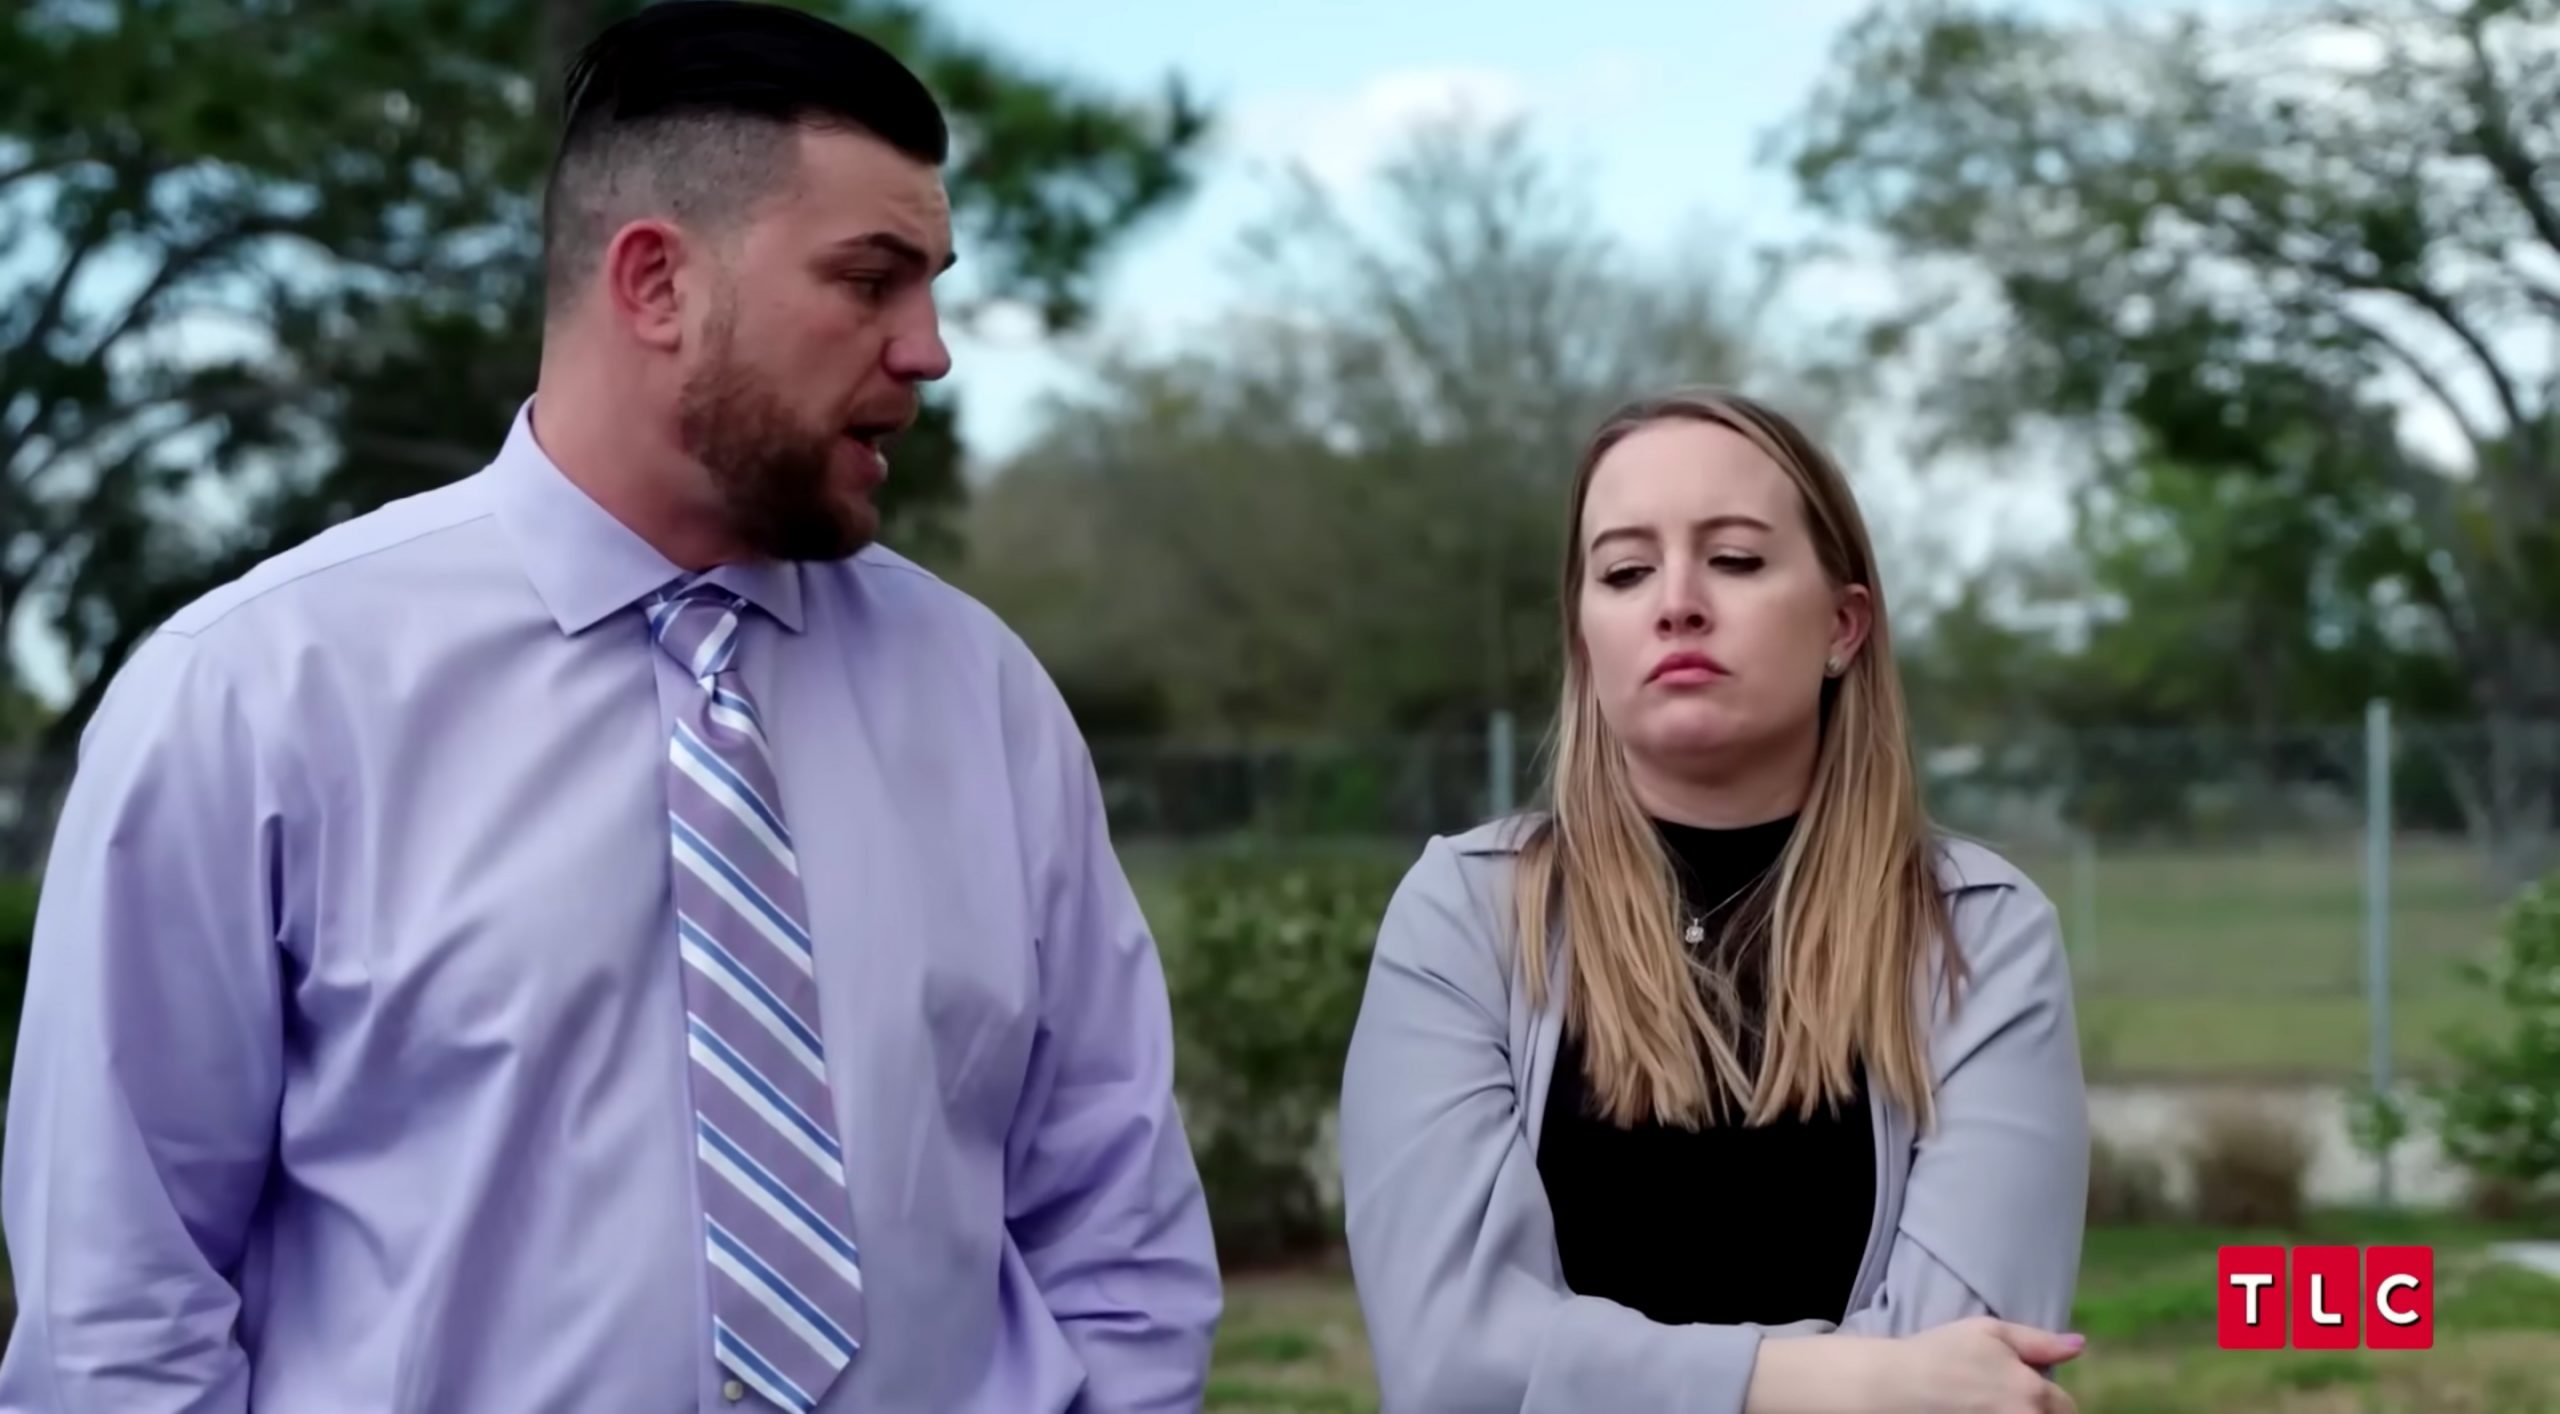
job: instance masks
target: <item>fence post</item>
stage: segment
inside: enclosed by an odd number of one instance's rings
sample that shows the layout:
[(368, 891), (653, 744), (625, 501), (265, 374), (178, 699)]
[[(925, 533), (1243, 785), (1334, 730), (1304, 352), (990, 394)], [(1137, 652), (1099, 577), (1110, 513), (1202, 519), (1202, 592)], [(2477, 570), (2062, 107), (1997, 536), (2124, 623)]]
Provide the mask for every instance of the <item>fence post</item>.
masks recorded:
[[(2393, 727), (2389, 702), (2379, 698), (2369, 701), (2366, 724), (2366, 762), (2365, 955), (2370, 1022), (2371, 1079), (2376, 1100), (2388, 1101), (2392, 1082), (2392, 1045), (2390, 979), (2390, 874), (2392, 859), (2392, 803)], [(2377, 1201), (2386, 1208), (2393, 1203), (2392, 1159), (2387, 1146), (2376, 1154)]]
[(1514, 719), (1510, 710), (1497, 710), (1491, 715), (1487, 747), (1487, 795), (1490, 812), (1494, 817), (1508, 816), (1514, 808), (1516, 777), (1514, 761)]
[(2084, 978), (2093, 977), (2098, 933), (2097, 847), (2093, 831), (2084, 827), (2073, 830), (2072, 888), (2077, 946), (2071, 950), (2077, 954)]

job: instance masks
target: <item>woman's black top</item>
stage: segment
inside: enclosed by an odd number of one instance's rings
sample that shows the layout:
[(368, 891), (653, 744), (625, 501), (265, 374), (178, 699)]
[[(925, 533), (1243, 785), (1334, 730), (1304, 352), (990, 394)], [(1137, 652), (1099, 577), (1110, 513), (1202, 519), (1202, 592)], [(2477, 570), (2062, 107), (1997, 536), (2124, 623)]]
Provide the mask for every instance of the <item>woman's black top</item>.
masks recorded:
[[(1758, 1127), (1730, 1117), (1690, 1130), (1650, 1123), (1624, 1129), (1594, 1115), (1578, 1041), (1569, 1025), (1561, 1037), (1544, 1114), (1538, 1157), (1568, 1287), (1577, 1294), (1611, 1299), (1662, 1323), (1783, 1323), (1808, 1318), (1838, 1321), (1845, 1312), (1873, 1219), (1876, 1158), (1863, 1074), (1853, 1103), (1801, 1119), (1790, 1114)], [(1795, 823), (1792, 818), (1737, 829), (1713, 830), (1656, 821), (1678, 864), (1689, 911), (1705, 914), (1706, 948), (1731, 947), (1744, 1015), (1756, 1025), (1763, 1012), (1766, 929), (1724, 930), (1734, 897), (1749, 890), (1765, 916), (1767, 891), (1751, 887), (1773, 868)], [(1758, 1035), (1749, 1029), (1735, 1040), (1747, 1070), (1757, 1070)]]

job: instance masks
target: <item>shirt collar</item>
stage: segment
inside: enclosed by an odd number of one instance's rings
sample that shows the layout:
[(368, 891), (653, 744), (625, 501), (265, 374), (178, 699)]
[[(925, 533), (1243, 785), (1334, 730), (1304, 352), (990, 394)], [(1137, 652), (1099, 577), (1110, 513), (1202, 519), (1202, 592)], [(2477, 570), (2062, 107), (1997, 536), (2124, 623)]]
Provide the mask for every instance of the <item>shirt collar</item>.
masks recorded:
[[(686, 576), (686, 572), (597, 503), (564, 474), (541, 447), (534, 431), (531, 398), (519, 410), (492, 467), (499, 517), (513, 539), (529, 579), (564, 633), (576, 634)], [(736, 592), (794, 633), (802, 629), (802, 583), (798, 565), (760, 560), (722, 564), (702, 577)]]

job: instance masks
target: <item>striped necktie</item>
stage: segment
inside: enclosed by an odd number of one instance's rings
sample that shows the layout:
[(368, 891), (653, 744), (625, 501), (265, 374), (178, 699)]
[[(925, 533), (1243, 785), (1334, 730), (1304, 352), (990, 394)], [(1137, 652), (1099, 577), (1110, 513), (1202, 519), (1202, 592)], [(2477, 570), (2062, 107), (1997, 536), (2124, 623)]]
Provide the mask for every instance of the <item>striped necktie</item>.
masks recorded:
[(807, 1412), (860, 1347), (864, 1296), (821, 1037), (813, 955), (797, 861), (761, 720), (734, 667), (744, 603), (725, 589), (695, 581), (666, 591), (647, 608), (652, 637), (702, 690), (686, 701), (671, 734), (667, 781), (676, 919), (691, 1063), (689, 1069), (714, 1348), (735, 1399), (749, 1386), (783, 1409)]

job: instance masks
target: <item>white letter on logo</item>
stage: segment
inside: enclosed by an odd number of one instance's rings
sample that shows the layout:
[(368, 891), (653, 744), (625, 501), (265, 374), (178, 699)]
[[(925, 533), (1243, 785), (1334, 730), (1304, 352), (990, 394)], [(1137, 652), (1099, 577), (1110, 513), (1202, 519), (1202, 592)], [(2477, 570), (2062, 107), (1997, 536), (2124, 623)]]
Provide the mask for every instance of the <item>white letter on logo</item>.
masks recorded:
[(2333, 1326), (2343, 1324), (2343, 1317), (2325, 1311), (2324, 1279), (2322, 1274), (2313, 1273), (2310, 1280), (2311, 1319), (2315, 1325)]
[(2395, 1289), (2408, 1289), (2417, 1287), (2420, 1281), (2414, 1276), (2403, 1273), (2386, 1278), (2378, 1287), (2374, 1298), (2376, 1310), (2380, 1317), (2396, 1326), (2412, 1326), (2420, 1319), (2417, 1312), (2405, 1312), (2394, 1307), (2390, 1298)]
[(2244, 1324), (2253, 1327), (2260, 1323), (2259, 1310), (2259, 1297), (2260, 1289), (2272, 1283), (2275, 1278), (2273, 1273), (2233, 1273), (2229, 1279), (2231, 1283), (2245, 1288), (2245, 1307)]

